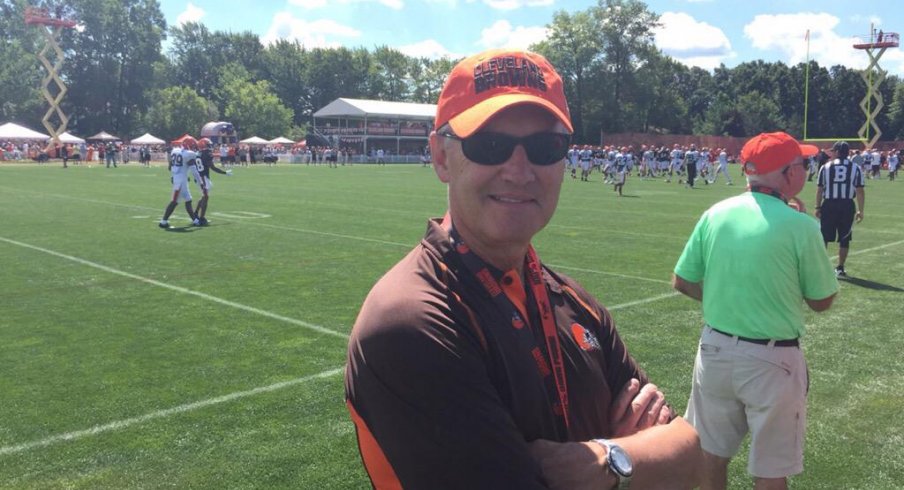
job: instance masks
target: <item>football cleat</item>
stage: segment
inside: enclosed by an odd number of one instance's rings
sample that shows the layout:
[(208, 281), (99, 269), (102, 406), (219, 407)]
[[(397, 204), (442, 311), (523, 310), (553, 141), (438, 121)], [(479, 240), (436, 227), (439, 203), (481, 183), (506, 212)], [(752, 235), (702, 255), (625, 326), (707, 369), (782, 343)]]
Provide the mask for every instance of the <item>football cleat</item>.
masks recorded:
[(199, 218), (200, 224), (202, 226), (207, 226), (209, 223), (209, 221), (205, 218)]
[(158, 224), (159, 227), (163, 229), (169, 229), (170, 227), (169, 223), (167, 221), (161, 220)]
[(196, 218), (196, 219), (193, 220), (192, 225), (195, 226), (201, 226), (201, 224), (200, 220)]

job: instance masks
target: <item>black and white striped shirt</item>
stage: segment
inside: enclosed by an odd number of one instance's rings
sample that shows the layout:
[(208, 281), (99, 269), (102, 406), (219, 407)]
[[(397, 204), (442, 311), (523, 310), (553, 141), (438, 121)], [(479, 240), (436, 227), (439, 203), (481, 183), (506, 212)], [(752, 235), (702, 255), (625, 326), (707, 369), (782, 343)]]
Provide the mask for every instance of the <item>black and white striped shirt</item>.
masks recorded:
[(852, 163), (850, 159), (844, 159), (843, 163), (839, 158), (828, 162), (821, 167), (818, 178), (818, 187), (823, 188), (823, 197), (827, 200), (835, 200), (854, 199), (856, 195), (855, 187), (864, 187), (864, 177), (860, 167)]

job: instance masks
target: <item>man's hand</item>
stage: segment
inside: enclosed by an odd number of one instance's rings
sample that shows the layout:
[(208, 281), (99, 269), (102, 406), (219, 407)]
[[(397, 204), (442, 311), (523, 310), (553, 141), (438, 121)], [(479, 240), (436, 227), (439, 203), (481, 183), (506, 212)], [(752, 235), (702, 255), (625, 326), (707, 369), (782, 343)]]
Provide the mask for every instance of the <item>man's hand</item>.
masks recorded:
[(821, 210), (818, 206), (815, 210), (814, 215), (817, 218), (821, 218)]
[(856, 222), (858, 223), (862, 221), (863, 219), (863, 212), (859, 210), (858, 210), (855, 216), (856, 218)]
[(648, 383), (641, 388), (638, 379), (632, 378), (623, 388), (614, 401), (610, 417), (610, 421), (613, 429), (612, 438), (629, 436), (641, 430), (657, 425), (667, 424), (672, 419), (672, 411), (665, 403), (665, 398), (662, 392), (652, 383)]
[(615, 477), (608, 470), (608, 465), (606, 461), (606, 449), (599, 444), (591, 442), (571, 442), (561, 443), (539, 439), (528, 444), (529, 451), (540, 467), (544, 479), (550, 489), (557, 489), (578, 490), (582, 489), (595, 490), (611, 488), (616, 484)]

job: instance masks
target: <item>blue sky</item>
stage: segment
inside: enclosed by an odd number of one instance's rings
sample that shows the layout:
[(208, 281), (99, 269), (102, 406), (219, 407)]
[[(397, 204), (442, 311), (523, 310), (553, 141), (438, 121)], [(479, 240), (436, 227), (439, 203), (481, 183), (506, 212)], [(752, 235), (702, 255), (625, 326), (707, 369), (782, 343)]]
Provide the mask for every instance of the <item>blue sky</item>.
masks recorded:
[[(172, 25), (191, 20), (203, 23), (212, 30), (251, 31), (258, 34), (265, 43), (280, 38), (296, 39), (308, 47), (346, 46), (351, 47), (388, 45), (414, 56), (457, 57), (494, 47), (524, 47), (543, 38), (554, 11), (565, 10), (571, 12), (584, 10), (596, 2), (571, 0), (165, 0), (159, 0), (167, 22)], [(852, 48), (852, 36), (869, 37), (870, 25), (888, 32), (904, 32), (903, 15), (900, 0), (783, 0), (736, 1), (732, 0), (648, 0), (646, 5), (660, 16), (661, 27), (656, 32), (656, 44), (664, 51), (685, 64), (710, 69), (722, 63), (730, 67), (746, 61), (759, 59), (795, 64), (806, 60), (807, 46), (803, 36), (810, 29), (810, 57), (825, 66), (840, 64), (855, 68), (864, 68), (868, 61), (866, 53)], [(883, 54), (881, 66), (893, 74), (904, 76), (904, 52), (894, 47)]]

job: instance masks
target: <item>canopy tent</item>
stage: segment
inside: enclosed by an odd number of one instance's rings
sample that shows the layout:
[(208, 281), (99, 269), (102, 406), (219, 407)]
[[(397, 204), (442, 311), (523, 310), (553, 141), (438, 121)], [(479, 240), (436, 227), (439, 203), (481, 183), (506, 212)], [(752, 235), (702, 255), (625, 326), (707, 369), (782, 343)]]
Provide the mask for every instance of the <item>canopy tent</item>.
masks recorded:
[(67, 144), (81, 144), (87, 142), (83, 139), (73, 135), (68, 132), (64, 132), (63, 134), (59, 135), (60, 142)]
[(180, 146), (184, 145), (185, 142), (192, 142), (197, 143), (197, 140), (192, 136), (187, 133), (172, 141), (172, 144)]
[(273, 139), (269, 141), (269, 143), (274, 144), (292, 144), (296, 143), (294, 141), (287, 138), (281, 136)]
[(165, 141), (154, 136), (149, 133), (145, 133), (145, 134), (130, 141), (131, 144), (140, 145), (158, 145), (165, 144)]
[(366, 117), (401, 118), (416, 120), (432, 121), (436, 113), (436, 104), (425, 104), (344, 98), (339, 98), (314, 113), (314, 118), (349, 117), (347, 116)]
[(102, 131), (86, 139), (90, 140), (111, 141), (120, 141), (121, 139), (108, 133), (104, 131)]
[(47, 135), (10, 122), (2, 125), (0, 125), (0, 140), (40, 140), (44, 141), (51, 138)]
[(266, 144), (271, 143), (266, 140), (262, 138), (255, 136), (242, 140), (241, 139), (240, 143), (247, 144)]

